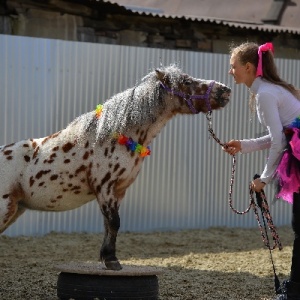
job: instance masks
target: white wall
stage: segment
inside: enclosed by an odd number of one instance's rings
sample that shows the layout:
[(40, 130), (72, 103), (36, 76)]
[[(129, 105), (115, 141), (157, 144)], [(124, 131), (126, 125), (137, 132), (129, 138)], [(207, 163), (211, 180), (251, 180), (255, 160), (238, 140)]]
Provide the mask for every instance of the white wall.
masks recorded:
[[(110, 45), (105, 45), (0, 35), (0, 144), (6, 144), (31, 137), (43, 137), (63, 128), (78, 115), (93, 110), (98, 103), (102, 103), (111, 96), (133, 85), (153, 68), (177, 62), (183, 70), (195, 77), (218, 80), (233, 87), (233, 93), (231, 102), (224, 110), (213, 113), (213, 126), (216, 133), (223, 142), (232, 138), (253, 137), (264, 131), (256, 119), (251, 123), (248, 107), (248, 90), (242, 86), (235, 86), (228, 73), (229, 63), (228, 55)], [(148, 231), (205, 228), (213, 226), (242, 227), (250, 227), (257, 226), (253, 212), (245, 216), (238, 216), (231, 211), (228, 205), (228, 194), (232, 161), (208, 135), (205, 114), (189, 117), (178, 117), (170, 121), (153, 143), (151, 156), (147, 157), (138, 178), (128, 190), (120, 209), (121, 231)], [(97, 232), (103, 230), (102, 217), (95, 201), (76, 210), (62, 213), (52, 213), (28, 211), (4, 233), (10, 236), (23, 235), (40, 235), (53, 231), (76, 232)], [(241, 210), (249, 204), (248, 183), (254, 174), (262, 171), (267, 152), (237, 156), (237, 166), (233, 197), (234, 205)], [(278, 67), (283, 78), (296, 85), (299, 81), (299, 61), (287, 60), (278, 60)], [(276, 226), (290, 224), (291, 206), (279, 200), (271, 209)], [(270, 203), (274, 193), (269, 186), (266, 190)]]

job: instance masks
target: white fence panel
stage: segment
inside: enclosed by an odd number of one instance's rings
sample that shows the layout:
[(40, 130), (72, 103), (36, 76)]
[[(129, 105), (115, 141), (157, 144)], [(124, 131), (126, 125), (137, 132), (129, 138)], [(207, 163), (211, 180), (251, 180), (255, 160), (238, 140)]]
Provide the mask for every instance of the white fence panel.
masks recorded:
[[(36, 138), (46, 136), (63, 128), (78, 115), (93, 110), (98, 103), (102, 103), (113, 95), (132, 86), (151, 70), (162, 65), (176, 63), (186, 72), (196, 77), (214, 79), (232, 86), (233, 90), (231, 103), (224, 109), (213, 113), (213, 128), (223, 142), (232, 138), (253, 137), (264, 131), (255, 119), (251, 123), (248, 105), (248, 90), (244, 87), (235, 85), (228, 74), (229, 62), (229, 55), (123, 46), (94, 44), (64, 41), (0, 35), (0, 146), (31, 137)], [(205, 228), (212, 226), (243, 227), (252, 227), (257, 225), (253, 213), (243, 216), (236, 215), (228, 208), (228, 194), (232, 161), (208, 135), (205, 114), (190, 117), (181, 116), (171, 120), (152, 144), (152, 155), (146, 159), (138, 178), (128, 190), (120, 209), (121, 231), (148, 231)], [(102, 219), (97, 203), (94, 201), (76, 210), (59, 213), (28, 211), (17, 220), (5, 233), (10, 236), (25, 235), (42, 235), (51, 231), (68, 232), (98, 232), (103, 230)], [(261, 171), (267, 154), (263, 152), (237, 156), (237, 166), (233, 197), (234, 205), (242, 211), (249, 204), (248, 183), (254, 174)], [(299, 61), (291, 60), (278, 60), (278, 66), (282, 76), (295, 85), (299, 83)], [(271, 207), (275, 225), (290, 224), (291, 206), (280, 201)], [(274, 194), (269, 186), (266, 191), (270, 201)]]

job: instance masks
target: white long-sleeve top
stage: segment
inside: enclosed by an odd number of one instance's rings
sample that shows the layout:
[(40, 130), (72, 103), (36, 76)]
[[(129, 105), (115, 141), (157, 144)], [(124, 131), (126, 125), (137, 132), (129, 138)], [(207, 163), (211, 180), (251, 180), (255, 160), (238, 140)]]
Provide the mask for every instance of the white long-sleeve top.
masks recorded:
[(255, 94), (257, 114), (260, 123), (267, 128), (269, 134), (262, 137), (253, 139), (245, 139), (241, 140), (241, 153), (246, 153), (269, 148), (269, 153), (267, 162), (261, 175), (262, 181), (269, 183), (272, 178), (283, 152), (283, 150), (286, 146), (286, 138), (283, 132), (283, 128), (291, 123), (296, 117), (300, 115), (300, 101), (292, 94), (287, 90), (279, 85), (273, 84), (259, 77), (257, 77), (254, 81), (250, 89), (251, 92)]

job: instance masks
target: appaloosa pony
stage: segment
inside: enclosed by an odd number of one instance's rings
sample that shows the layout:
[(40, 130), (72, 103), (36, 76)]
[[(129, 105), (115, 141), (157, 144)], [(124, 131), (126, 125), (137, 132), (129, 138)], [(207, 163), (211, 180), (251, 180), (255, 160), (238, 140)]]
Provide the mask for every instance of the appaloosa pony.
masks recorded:
[(223, 107), (229, 102), (230, 88), (218, 82), (199, 79), (194, 78), (184, 73), (174, 64), (151, 72), (141, 80), (139, 84), (114, 96), (102, 105), (98, 105), (95, 110), (80, 116), (72, 122), (63, 130), (43, 138), (25, 140), (0, 147), (0, 232), (2, 232), (11, 224), (27, 209), (46, 211), (64, 211), (77, 208), (97, 198), (104, 220), (105, 230), (104, 239), (100, 252), (100, 258), (105, 264), (108, 269), (117, 270), (122, 268), (116, 256), (116, 239), (120, 224), (118, 210), (127, 188), (134, 182), (140, 170), (144, 158), (150, 154), (149, 145), (156, 136), (165, 125), (167, 121), (177, 114), (195, 114)]

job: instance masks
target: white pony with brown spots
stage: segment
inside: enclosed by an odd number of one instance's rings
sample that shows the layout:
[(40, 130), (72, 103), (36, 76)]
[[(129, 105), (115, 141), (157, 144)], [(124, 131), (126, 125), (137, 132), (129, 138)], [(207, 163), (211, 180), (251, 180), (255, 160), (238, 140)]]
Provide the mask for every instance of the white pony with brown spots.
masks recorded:
[(105, 264), (108, 269), (118, 270), (122, 268), (116, 256), (116, 239), (120, 224), (120, 220), (118, 210), (127, 188), (134, 182), (140, 170), (143, 161), (150, 153), (149, 145), (165, 125), (168, 120), (178, 114), (194, 114), (224, 107), (229, 102), (230, 88), (218, 82), (194, 78), (182, 72), (178, 67), (173, 65), (150, 72), (136, 86), (114, 96), (96, 109), (80, 116), (72, 122), (64, 129), (47, 137), (36, 139), (29, 139), (0, 147), (0, 233), (10, 225), (27, 209), (43, 211), (64, 211), (77, 208), (91, 201), (96, 198), (104, 218), (105, 234), (100, 253), (100, 258)]

